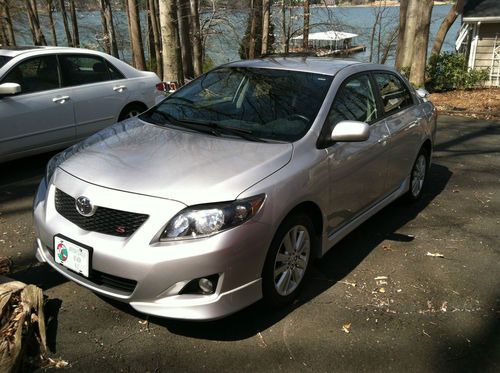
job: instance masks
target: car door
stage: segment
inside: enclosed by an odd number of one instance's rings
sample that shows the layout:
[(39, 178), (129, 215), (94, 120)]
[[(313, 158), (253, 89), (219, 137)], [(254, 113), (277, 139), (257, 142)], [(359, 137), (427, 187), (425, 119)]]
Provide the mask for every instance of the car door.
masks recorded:
[(327, 131), (329, 135), (337, 123), (346, 120), (352, 120), (366, 122), (370, 127), (370, 134), (368, 140), (361, 142), (336, 142), (327, 147), (330, 185), (329, 225), (331, 230), (338, 228), (352, 220), (377, 201), (383, 197), (386, 174), (387, 160), (387, 142), (388, 132), (384, 120), (379, 120), (379, 116), (373, 81), (368, 74), (360, 74), (348, 78), (341, 86), (336, 95), (326, 121)]
[(379, 90), (386, 122), (390, 135), (390, 139), (388, 143), (389, 155), (388, 159), (387, 188), (390, 192), (396, 190), (409, 175), (419, 149), (421, 143), (420, 122), (423, 116), (415, 102), (407, 86), (396, 74), (388, 72), (377, 72), (373, 74)]
[(60, 54), (59, 58), (62, 74), (63, 86), (72, 87), (72, 99), (74, 104), (77, 138), (84, 138), (103, 128), (115, 123), (120, 112), (127, 102), (129, 94), (124, 76), (103, 58), (97, 55), (83, 54)]
[(0, 159), (13, 158), (15, 154), (43, 149), (55, 148), (59, 145), (68, 144), (74, 141), (75, 135), (73, 105), (71, 98), (70, 89), (60, 87), (59, 73), (56, 55), (47, 55), (28, 58), (20, 62), (7, 72), (5, 76), (0, 79), (0, 83), (10, 82), (20, 84), (21, 92), (15, 95), (0, 97)]

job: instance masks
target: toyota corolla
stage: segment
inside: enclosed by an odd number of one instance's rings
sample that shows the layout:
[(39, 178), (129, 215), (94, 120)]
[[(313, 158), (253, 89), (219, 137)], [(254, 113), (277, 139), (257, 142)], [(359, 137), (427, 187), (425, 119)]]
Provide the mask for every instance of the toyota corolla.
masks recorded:
[(166, 317), (189, 319), (216, 319), (235, 312), (263, 298), (269, 305), (278, 306), (292, 302), (303, 285), (313, 259), (322, 257), (337, 241), (400, 196), (416, 201), (422, 194), (431, 160), (436, 128), (436, 110), (421, 91), (415, 91), (399, 73), (386, 66), (318, 58), (287, 58), (244, 61), (227, 64), (202, 75), (138, 117), (125, 120), (98, 133), (57, 155), (50, 161), (34, 202), (37, 258), (73, 281), (102, 295), (128, 303), (139, 312)]

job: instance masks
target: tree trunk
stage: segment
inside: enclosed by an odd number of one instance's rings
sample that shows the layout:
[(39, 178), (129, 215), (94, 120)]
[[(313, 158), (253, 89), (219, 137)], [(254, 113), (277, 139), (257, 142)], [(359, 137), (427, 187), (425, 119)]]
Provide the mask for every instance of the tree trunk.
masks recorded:
[(49, 18), (49, 26), (51, 31), (52, 39), (52, 45), (57, 46), (58, 44), (54, 21), (53, 16), (53, 0), (46, 0), (47, 10), (47, 14)]
[(263, 0), (262, 11), (263, 9), (262, 32), (262, 38), (261, 55), (266, 55), (269, 51), (269, 45), (270, 23), (271, 1), (272, 0)]
[(285, 0), (282, 0), (281, 3), (281, 45), (282, 53), (287, 53), (288, 51), (287, 33), (286, 16), (286, 7)]
[(193, 47), (193, 64), (194, 72), (196, 76), (203, 74), (203, 59), (202, 36), (200, 24), (199, 9), (199, 0), (190, 0), (190, 7), (191, 23), (190, 21)]
[(111, 5), (110, 0), (101, 0), (101, 7), (103, 8), (107, 31), (108, 31), (108, 36), (111, 53), (114, 56), (118, 58), (119, 56), (117, 42), (116, 35), (113, 18), (113, 14)]
[(157, 1), (153, 0), (148, 1), (150, 11), (151, 23), (151, 29), (152, 27), (154, 45), (156, 65), (156, 72), (159, 77), (163, 77), (163, 64), (161, 50), (162, 49), (158, 14), (158, 8)]
[(248, 51), (248, 58), (251, 59), (257, 58), (260, 54), (261, 48), (260, 44), (262, 39), (262, 0), (251, 0), (251, 10), (250, 15), (251, 19), (249, 40)]
[(465, 4), (465, 0), (457, 0), (455, 4), (452, 7), (447, 15), (442, 22), (440, 27), (435, 37), (434, 43), (432, 48), (431, 55), (438, 54), (440, 53), (444, 40), (450, 28), (456, 19), (458, 15), (462, 13)]
[(303, 33), (303, 46), (304, 52), (308, 50), (309, 33), (310, 17), (310, 0), (304, 0), (304, 12)]
[(409, 0), (400, 0), (399, 26), (399, 30), (398, 41), (396, 49), (395, 68), (401, 71), (404, 52), (403, 51), (403, 46), (405, 33), (406, 23), (406, 19), (408, 4)]
[(0, 5), (0, 46), (4, 46), (8, 45), (6, 31), (3, 22), (3, 9), (1, 3)]
[(182, 59), (182, 63), (184, 75), (185, 78), (191, 79), (195, 76), (194, 72), (193, 59), (192, 47), (190, 33), (190, 27), (189, 23), (190, 13), (190, 0), (179, 0), (178, 15), (178, 22), (180, 42)]
[(109, 54), (111, 54), (111, 50), (109, 32), (106, 20), (105, 11), (105, 7), (104, 0), (100, 0), (100, 10), (101, 22), (103, 33), (104, 47), (104, 51)]
[[(406, 14), (406, 26), (405, 28), (402, 49), (403, 56), (401, 62), (402, 63), (401, 68), (407, 68), (411, 66), (412, 62), (414, 46), (414, 41), (417, 35), (416, 34), (417, 27), (420, 21), (418, 18), (419, 16), (419, 11), (423, 6), (421, 0), (416, 0), (409, 0), (408, 7)], [(422, 0), (423, 2), (428, 0)]]
[(71, 35), (70, 28), (69, 30), (68, 18), (65, 5), (65, 0), (59, 0), (59, 4), (61, 12), (61, 18), (62, 18), (68, 46), (72, 47), (74, 46), (73, 39)]
[(379, 23), (380, 15), (381, 15), (380, 12), (377, 12), (376, 14), (375, 21), (372, 28), (370, 36), (370, 47), (369, 62), (373, 62), (373, 58), (374, 42), (376, 30)]
[(15, 46), (16, 45), (16, 41), (14, 32), (13, 27), (12, 20), (9, 7), (10, 6), (9, 1), (5, 0), (0, 0), (0, 5), (2, 5), (3, 5), (3, 13), (2, 12), (2, 7), (0, 6), (0, 16), (3, 14), (4, 18), (4, 24), (6, 36), (6, 43), (11, 46)]
[(137, 0), (127, 0), (128, 8), (128, 13), (130, 26), (129, 31), (130, 36), (131, 46), (133, 57), (133, 63), (136, 68), (140, 70), (146, 70), (146, 66), (142, 39), (138, 6)]
[(163, 80), (168, 82), (175, 81), (182, 85), (183, 81), (183, 74), (182, 67), (180, 63), (181, 59), (180, 47), (178, 44), (179, 41), (178, 32), (177, 11), (176, 0), (159, 0), (160, 20), (163, 51)]
[(75, 4), (74, 0), (70, 0), (70, 10), (72, 26), (73, 34), (73, 42), (75, 47), (80, 47), (79, 34), (78, 24), (76, 12)]
[(417, 87), (423, 87), (425, 83), (425, 70), (427, 58), (427, 52), (429, 40), (429, 32), (432, 12), (433, 4), (433, 0), (419, 0), (420, 4), (420, 8), (417, 16), (418, 18), (418, 25), (417, 25), (413, 51), (413, 55), (411, 65), (410, 82)]
[(30, 27), (32, 33), (33, 39), (35, 45), (47, 45), (46, 40), (40, 26), (37, 8), (36, 5), (36, 0), (33, 4), (30, 0), (26, 0), (25, 3), (28, 14), (28, 18)]

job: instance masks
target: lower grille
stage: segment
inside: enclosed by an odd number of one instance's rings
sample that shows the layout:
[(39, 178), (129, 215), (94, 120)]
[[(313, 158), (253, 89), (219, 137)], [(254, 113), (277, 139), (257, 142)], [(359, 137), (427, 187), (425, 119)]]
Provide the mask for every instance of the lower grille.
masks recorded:
[(92, 272), (92, 277), (89, 279), (96, 284), (101, 286), (105, 286), (112, 289), (121, 291), (129, 294), (134, 291), (137, 284), (137, 281), (119, 277), (94, 270)]
[(58, 189), (56, 189), (55, 196), (55, 203), (56, 211), (65, 218), (82, 229), (86, 230), (115, 236), (128, 237), (132, 235), (147, 219), (149, 215), (128, 212), (119, 210), (102, 207), (98, 207), (94, 214), (89, 217), (83, 216), (77, 211), (74, 198)]

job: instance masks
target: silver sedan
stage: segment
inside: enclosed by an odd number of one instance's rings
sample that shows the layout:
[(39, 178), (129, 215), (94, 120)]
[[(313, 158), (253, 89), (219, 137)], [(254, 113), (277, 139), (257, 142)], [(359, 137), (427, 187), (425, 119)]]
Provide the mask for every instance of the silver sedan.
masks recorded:
[(56, 47), (0, 47), (0, 162), (14, 159), (42, 152), (66, 147), (120, 120), (139, 114), (155, 104), (163, 94), (156, 87), (160, 80), (155, 73), (140, 71), (115, 58), (104, 53), (84, 49)]
[(36, 255), (69, 279), (102, 295), (128, 303), (139, 312), (166, 317), (189, 319), (215, 319), (233, 313), (263, 298), (271, 306), (287, 305), (298, 295), (315, 257), (320, 259), (337, 241), (400, 196), (416, 201), (422, 194), (430, 164), (436, 129), (436, 111), (423, 92), (416, 92), (400, 74), (386, 66), (317, 58), (299, 59), (287, 58), (235, 62), (215, 69), (195, 80), (137, 118), (128, 119), (96, 134), (54, 157), (48, 164), (46, 176), (39, 186), (34, 205), (34, 216), (37, 236)]

